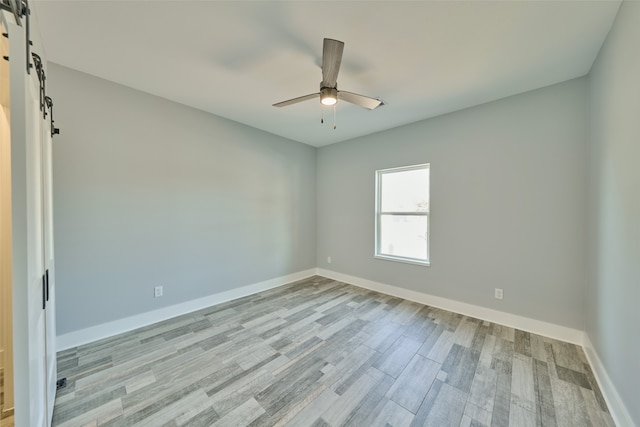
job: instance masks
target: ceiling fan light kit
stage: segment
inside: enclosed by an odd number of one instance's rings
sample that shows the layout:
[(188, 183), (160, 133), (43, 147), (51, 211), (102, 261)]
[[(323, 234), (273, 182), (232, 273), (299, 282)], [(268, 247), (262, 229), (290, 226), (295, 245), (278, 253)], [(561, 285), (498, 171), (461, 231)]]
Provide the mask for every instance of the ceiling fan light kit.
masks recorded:
[(337, 92), (338, 94), (337, 88), (321, 87), (320, 92), (320, 100), (323, 105), (329, 106), (333, 105), (337, 103)]
[(349, 92), (337, 90), (337, 78), (340, 67), (344, 46), (343, 42), (337, 40), (325, 38), (323, 42), (322, 81), (320, 84), (320, 92), (299, 97), (273, 104), (276, 107), (282, 107), (313, 99), (319, 98), (322, 105), (329, 106), (334, 106), (340, 100), (355, 104), (367, 109), (372, 110), (383, 104), (382, 100)]

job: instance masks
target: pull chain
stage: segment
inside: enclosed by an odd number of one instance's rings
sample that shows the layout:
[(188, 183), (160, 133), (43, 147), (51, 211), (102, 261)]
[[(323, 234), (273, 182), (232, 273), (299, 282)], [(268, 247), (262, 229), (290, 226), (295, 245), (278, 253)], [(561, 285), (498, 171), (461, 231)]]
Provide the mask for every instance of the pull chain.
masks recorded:
[(334, 124), (333, 128), (335, 131), (336, 127), (336, 107), (335, 103), (333, 107), (334, 117)]
[[(336, 122), (336, 107), (334, 103), (333, 109), (333, 113), (334, 123), (333, 127), (334, 131), (337, 127)], [(324, 110), (321, 110), (321, 119), (320, 123), (323, 124), (324, 122)]]

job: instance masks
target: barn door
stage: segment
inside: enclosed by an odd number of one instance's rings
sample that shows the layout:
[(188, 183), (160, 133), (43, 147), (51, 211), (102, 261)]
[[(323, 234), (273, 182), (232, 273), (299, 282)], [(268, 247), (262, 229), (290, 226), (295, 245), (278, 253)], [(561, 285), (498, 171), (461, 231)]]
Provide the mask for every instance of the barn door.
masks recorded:
[(44, 236), (42, 220), (43, 205), (42, 201), (42, 154), (40, 109), (39, 94), (39, 83), (33, 81), (33, 76), (27, 76), (26, 87), (26, 134), (27, 228), (28, 312), (29, 346), (29, 392), (30, 396), (29, 409), (32, 426), (47, 426), (46, 403), (46, 365), (45, 360), (46, 348), (45, 344), (46, 328), (46, 278), (44, 268)]
[(52, 186), (52, 147), (51, 124), (49, 120), (41, 121), (42, 135), (41, 139), (42, 149), (42, 186), (43, 214), (42, 220), (43, 226), (43, 249), (46, 291), (45, 326), (46, 331), (45, 335), (47, 388), (47, 420), (52, 420), (56, 392), (57, 370), (56, 347), (55, 306), (55, 281), (53, 239), (53, 209)]
[(34, 427), (49, 427), (55, 395), (55, 341), (54, 312), (52, 302), (52, 264), (51, 201), (50, 136), (43, 114), (39, 76), (32, 67), (27, 74), (27, 46), (23, 28), (12, 22), (8, 22), (9, 50), (10, 117), (11, 131), (11, 166), (12, 258), (14, 397), (16, 425)]
[(29, 358), (30, 426), (48, 426), (47, 406), (46, 337), (46, 284), (44, 248), (44, 225), (42, 220), (44, 211), (43, 194), (43, 186), (42, 123), (39, 96), (39, 82), (33, 73), (26, 77), (26, 137), (27, 225), (28, 281), (28, 314), (29, 332), (28, 336)]

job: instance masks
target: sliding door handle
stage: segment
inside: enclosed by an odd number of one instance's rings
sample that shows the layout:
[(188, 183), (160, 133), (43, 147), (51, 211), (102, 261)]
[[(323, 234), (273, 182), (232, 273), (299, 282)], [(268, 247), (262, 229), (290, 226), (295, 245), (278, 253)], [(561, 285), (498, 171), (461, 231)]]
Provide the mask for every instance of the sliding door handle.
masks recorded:
[(47, 269), (45, 273), (46, 281), (46, 300), (48, 303), (49, 299), (49, 270)]

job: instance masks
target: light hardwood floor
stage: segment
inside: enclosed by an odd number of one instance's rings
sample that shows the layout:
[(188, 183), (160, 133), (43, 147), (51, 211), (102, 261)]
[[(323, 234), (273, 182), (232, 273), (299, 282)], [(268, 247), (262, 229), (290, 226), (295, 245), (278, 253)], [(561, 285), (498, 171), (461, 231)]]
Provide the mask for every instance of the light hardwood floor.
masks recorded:
[(581, 347), (374, 292), (321, 277), (313, 278), (216, 306), (58, 354), (58, 376), (68, 378), (68, 386), (57, 393), (53, 424), (59, 426), (364, 426), (614, 426)]

